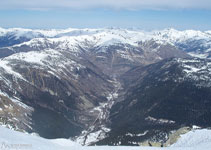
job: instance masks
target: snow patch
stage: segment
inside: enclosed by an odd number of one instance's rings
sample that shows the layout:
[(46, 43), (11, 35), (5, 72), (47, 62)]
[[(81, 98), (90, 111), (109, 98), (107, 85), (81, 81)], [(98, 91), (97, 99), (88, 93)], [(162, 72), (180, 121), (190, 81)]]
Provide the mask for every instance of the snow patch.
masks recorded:
[[(203, 59), (207, 58), (209, 55), (208, 53), (202, 54), (197, 53), (193, 52), (188, 53), (190, 56)], [(210, 50), (211, 52), (211, 49)], [(207, 52), (207, 51), (206, 50), (206, 52)]]
[(157, 119), (153, 117), (149, 116), (146, 118), (144, 119), (146, 120), (158, 123), (159, 124), (174, 124), (175, 122), (175, 121), (164, 119)]
[(129, 133), (126, 134), (126, 136), (136, 137), (137, 136), (143, 136), (147, 134), (148, 132), (149, 131), (145, 131), (144, 133), (135, 134)]

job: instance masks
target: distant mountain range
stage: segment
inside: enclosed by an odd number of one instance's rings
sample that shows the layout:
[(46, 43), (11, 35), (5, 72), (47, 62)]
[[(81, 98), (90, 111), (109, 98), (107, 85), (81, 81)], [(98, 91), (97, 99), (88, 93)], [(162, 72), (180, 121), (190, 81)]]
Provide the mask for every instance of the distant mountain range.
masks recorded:
[(204, 32), (191, 30), (181, 31), (170, 29), (148, 32), (136, 30), (118, 29), (77, 29), (53, 30), (9, 29), (0, 29), (0, 124), (25, 132), (34, 132), (45, 138), (71, 138), (83, 145), (101, 144), (120, 145), (135, 145), (146, 140), (160, 142), (166, 142), (172, 132), (181, 128), (195, 125), (203, 127), (210, 127), (211, 105), (211, 31)]
[(32, 40), (32, 39), (36, 39), (35, 41), (30, 41), (36, 44), (37, 38), (44, 38), (42, 39), (50, 38), (52, 42), (64, 42), (65, 40), (71, 42), (75, 41), (79, 41), (83, 42), (86, 40), (92, 43), (92, 44), (96, 44), (102, 46), (106, 46), (118, 43), (123, 43), (132, 45), (136, 46), (140, 43), (152, 40), (160, 44), (165, 44), (167, 43), (173, 45), (182, 50), (187, 52), (192, 55), (197, 57), (201, 57), (205, 58), (210, 57), (211, 45), (211, 40), (210, 42), (211, 35), (211, 31), (203, 31), (205, 32), (200, 31), (190, 30), (180, 31), (173, 29), (167, 29), (159, 31), (153, 31), (149, 32), (138, 30), (131, 30), (114, 28), (100, 29), (73, 29), (73, 28), (62, 30), (40, 30), (24, 29), (18, 28), (6, 29), (0, 28), (0, 47), (6, 47), (11, 46)]

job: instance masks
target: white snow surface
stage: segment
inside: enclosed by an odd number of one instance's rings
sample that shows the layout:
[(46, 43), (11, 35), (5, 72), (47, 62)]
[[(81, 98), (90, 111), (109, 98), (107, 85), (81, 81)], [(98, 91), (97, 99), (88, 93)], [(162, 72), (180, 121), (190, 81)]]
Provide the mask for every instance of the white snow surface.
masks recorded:
[(60, 51), (56, 51), (52, 49), (45, 49), (47, 50), (39, 51), (35, 51), (23, 52), (15, 54), (12, 55), (4, 59), (5, 60), (9, 61), (12, 60), (19, 60), (34, 64), (37, 64), (44, 65), (45, 61), (47, 61), (46, 59), (47, 57), (56, 58), (62, 55), (58, 52)]
[(70, 148), (71, 147), (77, 147), (80, 146), (76, 144), (70, 141), (71, 140), (64, 139), (48, 140), (40, 137), (22, 133), (15, 131), (13, 131), (3, 127), (0, 127), (0, 148), (1, 150), (14, 149), (19, 149), (38, 150), (65, 150)]
[(183, 135), (181, 135), (181, 138), (176, 142), (178, 143), (173, 144), (172, 147), (184, 147), (184, 149), (190, 147), (188, 148), (193, 148), (195, 150), (207, 150), (211, 148), (211, 130), (203, 129), (199, 130), (201, 129), (197, 129), (192, 131), (191, 131)]
[(150, 147), (132, 146), (134, 147), (128, 146), (81, 146), (76, 143), (75, 143), (68, 139), (55, 139), (51, 140), (28, 134), (15, 131), (13, 131), (4, 127), (0, 126), (0, 149), (3, 150), (27, 150), (77, 150), (130, 150), (206, 150), (210, 149), (211, 145), (211, 130), (205, 129), (197, 129), (185, 134), (181, 136), (177, 143), (176, 143), (170, 147), (162, 148)]

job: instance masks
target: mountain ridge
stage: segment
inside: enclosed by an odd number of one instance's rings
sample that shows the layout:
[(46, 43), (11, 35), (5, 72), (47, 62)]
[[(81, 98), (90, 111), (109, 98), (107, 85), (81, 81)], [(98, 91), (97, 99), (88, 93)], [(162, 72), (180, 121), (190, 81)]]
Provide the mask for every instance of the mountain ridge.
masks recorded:
[[(98, 29), (69, 29), (59, 30), (44, 30), (22, 29), (1, 29), (0, 34), (0, 43), (1, 51), (6, 51), (7, 47), (14, 46), (26, 42), (33, 40), (39, 42), (44, 40), (57, 41), (63, 42), (71, 39), (73, 40), (68, 42), (88, 42), (91, 44), (97, 44), (103, 46), (107, 46), (121, 43), (128, 44), (135, 46), (138, 46), (138, 43), (142, 42), (146, 42), (152, 40), (159, 44), (169, 44), (176, 47), (181, 50), (187, 52), (194, 57), (208, 58), (211, 57), (210, 51), (211, 47), (211, 35), (209, 31), (186, 30), (182, 31), (176, 30), (171, 28), (162, 30), (150, 31), (135, 30), (121, 29), (116, 28), (108, 29), (104, 28)], [(6, 56), (7, 56), (13, 53), (8, 51)], [(83, 36), (83, 40), (79, 39)]]

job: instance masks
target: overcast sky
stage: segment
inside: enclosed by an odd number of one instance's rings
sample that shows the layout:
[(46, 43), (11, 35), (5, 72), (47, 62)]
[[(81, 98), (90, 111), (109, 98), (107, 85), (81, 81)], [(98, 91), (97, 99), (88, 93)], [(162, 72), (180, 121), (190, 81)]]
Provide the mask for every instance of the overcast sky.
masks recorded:
[(133, 27), (149, 30), (154, 29), (167, 28), (171, 27), (183, 30), (184, 29), (188, 29), (211, 30), (211, 0), (0, 0), (0, 26), (8, 28), (9, 27), (45, 28), (64, 28), (71, 27), (86, 28), (107, 27), (111, 26), (128, 28)]

